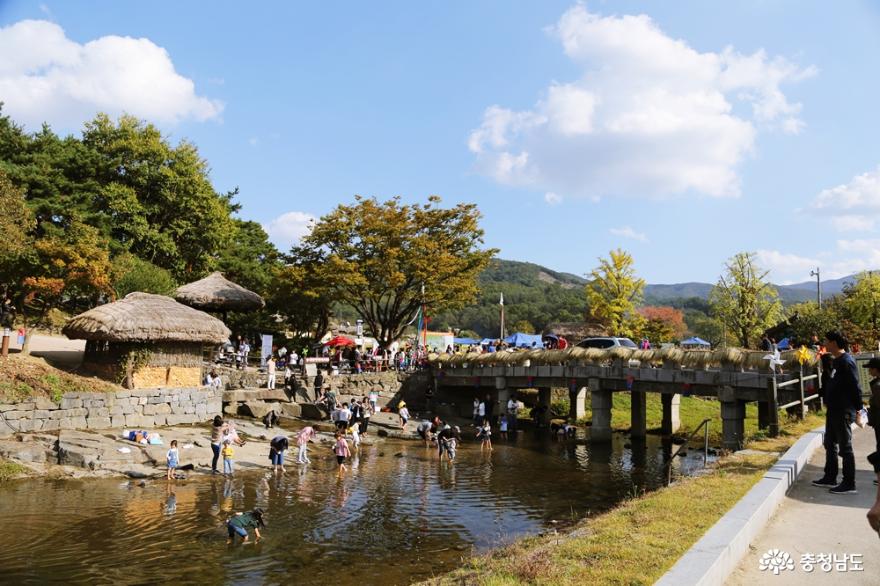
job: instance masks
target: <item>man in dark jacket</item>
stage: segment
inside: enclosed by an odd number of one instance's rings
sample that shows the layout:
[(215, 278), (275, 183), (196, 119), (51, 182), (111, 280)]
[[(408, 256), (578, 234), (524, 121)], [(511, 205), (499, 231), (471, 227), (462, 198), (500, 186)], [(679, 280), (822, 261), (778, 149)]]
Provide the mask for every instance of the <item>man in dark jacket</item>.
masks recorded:
[[(855, 479), (855, 461), (852, 444), (852, 433), (851, 424), (855, 421), (856, 411), (862, 407), (862, 401), (857, 368), (854, 358), (848, 352), (848, 341), (840, 332), (833, 331), (826, 333), (826, 348), (833, 357), (828, 387), (825, 391), (825, 402), (827, 407), (824, 446), (826, 450), (826, 462), (823, 477), (813, 482), (814, 486), (829, 488), (832, 494), (856, 494)], [(843, 479), (841, 483), (837, 484), (838, 466), (838, 454), (843, 461)]]

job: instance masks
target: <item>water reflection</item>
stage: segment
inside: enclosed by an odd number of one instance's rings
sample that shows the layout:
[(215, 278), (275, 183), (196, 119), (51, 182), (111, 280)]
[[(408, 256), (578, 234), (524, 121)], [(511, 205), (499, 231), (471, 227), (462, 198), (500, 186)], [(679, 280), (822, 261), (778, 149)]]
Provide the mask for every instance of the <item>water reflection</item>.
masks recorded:
[[(291, 462), (285, 474), (240, 471), (234, 478), (201, 477), (172, 484), (157, 481), (141, 485), (115, 480), (65, 481), (34, 480), (10, 483), (0, 488), (0, 511), (11, 529), (0, 536), (0, 566), (4, 580), (13, 583), (43, 583), (49, 581), (112, 583), (179, 581), (204, 583), (307, 584), (332, 582), (340, 585), (373, 583), (402, 584), (451, 569), (470, 548), (485, 549), (527, 533), (539, 532), (553, 520), (567, 520), (606, 509), (633, 492), (661, 487), (665, 477), (664, 459), (671, 448), (652, 437), (625, 448), (626, 438), (616, 436), (611, 444), (599, 445), (523, 437), (514, 445), (498, 441), (493, 452), (481, 454), (477, 443), (462, 445), (455, 463), (438, 461), (436, 450), (419, 444), (389, 441), (365, 447), (352, 460), (347, 473), (339, 474), (329, 448), (316, 448), (311, 465), (299, 466)], [(230, 514), (257, 506), (267, 511), (268, 526), (261, 544), (227, 548), (223, 525)]]

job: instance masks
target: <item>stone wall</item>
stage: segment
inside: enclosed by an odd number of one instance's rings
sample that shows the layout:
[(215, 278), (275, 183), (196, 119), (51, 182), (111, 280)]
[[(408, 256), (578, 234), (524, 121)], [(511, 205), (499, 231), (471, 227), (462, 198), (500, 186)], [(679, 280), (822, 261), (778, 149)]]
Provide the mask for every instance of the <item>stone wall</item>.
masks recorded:
[(73, 429), (146, 428), (158, 426), (199, 423), (209, 420), (222, 412), (222, 392), (201, 388), (188, 388), (170, 389), (153, 389), (121, 390), (112, 393), (65, 393), (59, 403), (43, 398), (37, 398), (23, 402), (8, 404), (0, 404), (0, 436), (21, 432), (42, 432)]

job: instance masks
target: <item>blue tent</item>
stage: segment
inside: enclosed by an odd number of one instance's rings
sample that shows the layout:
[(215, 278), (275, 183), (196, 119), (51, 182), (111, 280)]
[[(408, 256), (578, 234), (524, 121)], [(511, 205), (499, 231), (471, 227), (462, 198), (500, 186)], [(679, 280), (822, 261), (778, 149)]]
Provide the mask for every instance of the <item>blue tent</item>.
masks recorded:
[(693, 337), (682, 341), (681, 344), (683, 346), (687, 345), (692, 346), (711, 346), (710, 343), (698, 337)]
[(790, 339), (787, 337), (783, 339), (777, 344), (777, 348), (780, 350), (787, 350), (791, 348)]
[(476, 345), (480, 343), (476, 340), (471, 338), (461, 338), (455, 337), (457, 338), (453, 338), (453, 343), (459, 345)]
[(543, 341), (541, 335), (535, 335), (520, 333), (515, 333), (504, 339), (504, 342), (511, 346), (520, 347), (532, 348), (534, 343), (534, 348), (543, 349)]

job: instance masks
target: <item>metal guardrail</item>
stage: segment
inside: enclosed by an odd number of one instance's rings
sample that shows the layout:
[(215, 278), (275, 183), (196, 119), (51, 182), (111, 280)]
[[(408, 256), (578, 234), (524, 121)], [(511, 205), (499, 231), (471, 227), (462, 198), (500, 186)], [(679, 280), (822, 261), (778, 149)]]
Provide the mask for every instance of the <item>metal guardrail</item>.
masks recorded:
[(671, 482), (672, 466), (675, 459), (680, 453), (688, 445), (690, 441), (703, 427), (704, 431), (704, 468), (707, 464), (708, 460), (708, 447), (709, 425), (712, 420), (707, 418), (702, 421), (688, 436), (685, 440), (672, 455), (667, 465), (667, 487)]

